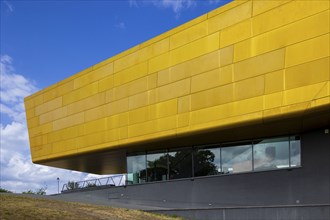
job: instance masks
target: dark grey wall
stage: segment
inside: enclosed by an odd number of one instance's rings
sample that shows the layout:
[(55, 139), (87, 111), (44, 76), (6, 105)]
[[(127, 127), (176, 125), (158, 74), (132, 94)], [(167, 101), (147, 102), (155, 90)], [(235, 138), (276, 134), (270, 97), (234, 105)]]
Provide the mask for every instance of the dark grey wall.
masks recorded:
[[(92, 200), (96, 203), (114, 205), (126, 204), (138, 207), (149, 207), (152, 209), (162, 208), (179, 209), (185, 208), (200, 209), (188, 212), (172, 211), (167, 212), (172, 213), (181, 214), (187, 217), (201, 219), (197, 216), (206, 211), (202, 209), (219, 208), (228, 208), (227, 211), (237, 208), (251, 206), (274, 206), (278, 207), (291, 205), (295, 206), (314, 205), (310, 210), (315, 211), (314, 219), (329, 218), (330, 190), (330, 134), (326, 134), (323, 129), (306, 133), (301, 135), (302, 160), (302, 167), (293, 169), (236, 174), (170, 181), (164, 182), (150, 183), (111, 188), (93, 191), (63, 194), (59, 196), (63, 199), (72, 197), (79, 201), (84, 201), (89, 202)], [(271, 216), (279, 212), (274, 209), (270, 209), (268, 215), (265, 208), (263, 216)], [(293, 215), (291, 212), (284, 208), (280, 210), (280, 215)], [(257, 217), (261, 212), (250, 210), (249, 215)], [(210, 211), (217, 214), (211, 215), (210, 219), (224, 213), (216, 210)], [(297, 209), (294, 213), (301, 219), (302, 211)], [(241, 213), (246, 216), (247, 211), (237, 210), (237, 213)], [(308, 211), (309, 215), (314, 215)], [(224, 219), (234, 219), (228, 217)]]
[(180, 216), (186, 219), (215, 220), (303, 220), (329, 220), (329, 206), (300, 206), (293, 207), (260, 207), (238, 208), (225, 208), (197, 210), (175, 210), (151, 211), (157, 213)]

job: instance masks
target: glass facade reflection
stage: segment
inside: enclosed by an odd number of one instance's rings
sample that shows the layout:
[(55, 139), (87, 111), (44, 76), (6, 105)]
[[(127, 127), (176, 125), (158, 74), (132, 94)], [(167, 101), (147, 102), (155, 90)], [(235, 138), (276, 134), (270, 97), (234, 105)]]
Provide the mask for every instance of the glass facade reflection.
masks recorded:
[(146, 181), (146, 155), (135, 155), (133, 156), (128, 156), (127, 159), (127, 174), (128, 172), (127, 179), (127, 183), (130, 184), (142, 183)]
[(220, 148), (204, 148), (202, 149), (196, 149), (194, 152), (194, 176), (204, 176), (220, 174), (221, 173), (220, 152)]
[(165, 152), (161, 153), (148, 153), (147, 156), (147, 181), (149, 182), (156, 181), (160, 181), (167, 180), (168, 178), (168, 160), (167, 153)]
[(254, 170), (268, 170), (272, 169), (285, 168), (289, 167), (289, 138), (287, 137), (288, 138), (284, 138), (266, 139), (262, 140), (254, 141), (254, 148), (253, 146), (254, 154)]
[(298, 136), (294, 136), (290, 137), (290, 167), (294, 167), (301, 166), (301, 152), (300, 137)]
[(127, 155), (127, 178), (128, 184), (132, 184), (157, 181), (204, 176), (236, 173), (258, 171), (292, 168), (301, 166), (301, 148), (299, 135), (289, 137), (271, 138), (235, 143), (190, 147), (168, 151), (166, 150), (155, 152), (142, 153), (138, 155)]
[(184, 149), (178, 150), (174, 152), (169, 152), (168, 154), (169, 168), (169, 179), (173, 179), (186, 178), (192, 177), (192, 151), (189, 147), (189, 149)]
[(225, 146), (221, 148), (222, 166), (224, 173), (234, 173), (252, 171), (252, 145), (250, 144), (239, 144), (241, 145), (229, 146)]

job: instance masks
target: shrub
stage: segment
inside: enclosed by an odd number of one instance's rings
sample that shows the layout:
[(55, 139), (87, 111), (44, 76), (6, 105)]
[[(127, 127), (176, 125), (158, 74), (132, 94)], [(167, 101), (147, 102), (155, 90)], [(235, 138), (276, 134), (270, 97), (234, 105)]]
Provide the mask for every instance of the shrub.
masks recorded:
[(31, 194), (42, 195), (46, 195), (46, 193), (47, 187), (42, 187), (38, 189), (35, 190), (37, 191), (34, 191), (30, 189), (22, 192), (22, 194)]
[(31, 190), (25, 190), (27, 191), (23, 191), (22, 194), (36, 194)]
[(47, 187), (42, 187), (38, 189), (35, 191), (35, 194), (40, 195), (46, 195), (46, 193)]
[(4, 189), (0, 187), (0, 193), (13, 193), (11, 191)]

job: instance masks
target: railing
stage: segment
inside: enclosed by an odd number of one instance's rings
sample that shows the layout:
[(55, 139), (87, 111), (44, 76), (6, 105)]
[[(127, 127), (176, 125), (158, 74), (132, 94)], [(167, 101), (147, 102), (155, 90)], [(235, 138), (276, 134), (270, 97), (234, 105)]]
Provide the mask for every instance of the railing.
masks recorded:
[(97, 179), (93, 179), (75, 182), (69, 182), (63, 185), (61, 193), (62, 192), (74, 191), (78, 190), (85, 189), (93, 187), (108, 186), (122, 186), (126, 184), (126, 175), (112, 175), (114, 176), (105, 177)]

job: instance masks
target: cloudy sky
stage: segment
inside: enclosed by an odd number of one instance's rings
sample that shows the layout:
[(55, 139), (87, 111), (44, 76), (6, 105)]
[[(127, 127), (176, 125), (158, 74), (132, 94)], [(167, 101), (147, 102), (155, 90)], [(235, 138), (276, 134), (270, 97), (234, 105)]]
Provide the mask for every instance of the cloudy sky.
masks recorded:
[(231, 1), (231, 0), (119, 0), (98, 1), (86, 0), (74, 1), (58, 0), (20, 1), (0, 0), (1, 12), (0, 48), (1, 62), (1, 94), (0, 111), (1, 115), (0, 134), (1, 141), (0, 152), (0, 187), (19, 193), (30, 189), (34, 190), (47, 186), (47, 194), (57, 193), (57, 177), (59, 177), (61, 185), (69, 180), (78, 181), (97, 177), (96, 175), (71, 171), (33, 164), (31, 161), (23, 100), (27, 96), (34, 93), (97, 63), (162, 33)]

